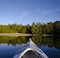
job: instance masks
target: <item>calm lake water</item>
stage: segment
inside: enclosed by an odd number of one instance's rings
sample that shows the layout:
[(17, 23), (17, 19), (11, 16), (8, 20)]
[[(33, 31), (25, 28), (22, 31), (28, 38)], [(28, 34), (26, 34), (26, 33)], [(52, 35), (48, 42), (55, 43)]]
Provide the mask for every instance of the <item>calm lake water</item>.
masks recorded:
[(32, 38), (33, 42), (37, 44), (46, 54), (49, 58), (60, 58), (60, 37), (0, 37), (0, 58), (13, 58), (13, 57), (20, 49), (23, 45), (24, 44), (28, 41), (29, 38)]

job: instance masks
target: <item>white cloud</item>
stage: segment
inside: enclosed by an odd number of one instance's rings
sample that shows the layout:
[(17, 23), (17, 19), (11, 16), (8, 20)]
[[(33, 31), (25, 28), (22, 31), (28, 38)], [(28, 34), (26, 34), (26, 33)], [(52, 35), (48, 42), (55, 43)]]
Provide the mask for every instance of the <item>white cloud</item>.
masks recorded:
[(27, 11), (22, 11), (20, 15), (20, 19), (25, 19), (23, 18), (27, 17), (28, 13)]
[(51, 10), (46, 10), (42, 11), (42, 14), (46, 14), (56, 12), (60, 11), (60, 9), (55, 9)]

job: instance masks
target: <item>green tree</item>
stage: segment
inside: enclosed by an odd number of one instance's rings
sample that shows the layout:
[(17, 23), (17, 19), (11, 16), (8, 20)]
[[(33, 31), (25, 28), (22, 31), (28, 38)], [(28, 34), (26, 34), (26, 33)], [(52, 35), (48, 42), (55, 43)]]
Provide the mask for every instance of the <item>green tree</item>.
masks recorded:
[(60, 21), (57, 21), (53, 23), (53, 34), (59, 36), (60, 34)]
[(45, 28), (45, 33), (48, 34), (53, 34), (53, 24), (50, 22), (49, 24), (48, 22)]
[(33, 23), (32, 26), (32, 33), (38, 36), (41, 36), (42, 34), (42, 25), (39, 23), (35, 23), (37, 24)]
[(20, 23), (17, 27), (17, 32), (20, 33), (21, 33), (23, 29), (23, 25), (21, 24)]
[(29, 24), (27, 25), (26, 26), (27, 33), (32, 33), (31, 30), (31, 26)]

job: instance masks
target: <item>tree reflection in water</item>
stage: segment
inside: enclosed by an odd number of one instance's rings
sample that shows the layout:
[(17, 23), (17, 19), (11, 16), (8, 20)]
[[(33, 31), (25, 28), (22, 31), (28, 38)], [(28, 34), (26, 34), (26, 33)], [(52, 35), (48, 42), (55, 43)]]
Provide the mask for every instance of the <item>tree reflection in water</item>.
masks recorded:
[(38, 45), (46, 45), (50, 47), (55, 47), (59, 49), (60, 49), (60, 44), (59, 46), (60, 42), (60, 37), (55, 37), (57, 36), (53, 37), (46, 36), (44, 37), (39, 36), (29, 37), (2, 37), (1, 35), (0, 39), (0, 43), (7, 43), (8, 45), (11, 44), (13, 45), (25, 43), (29, 40), (30, 37), (33, 41), (33, 42), (37, 44)]

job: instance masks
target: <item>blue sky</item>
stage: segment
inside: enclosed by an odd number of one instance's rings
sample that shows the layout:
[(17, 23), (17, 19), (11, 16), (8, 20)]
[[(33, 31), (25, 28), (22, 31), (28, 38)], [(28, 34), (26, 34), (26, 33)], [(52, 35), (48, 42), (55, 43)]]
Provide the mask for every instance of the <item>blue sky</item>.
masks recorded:
[(32, 24), (34, 22), (38, 22), (42, 23), (53, 22), (57, 20), (59, 20), (60, 22), (60, 0), (0, 0), (0, 24), (11, 24), (15, 23), (20, 24)]

